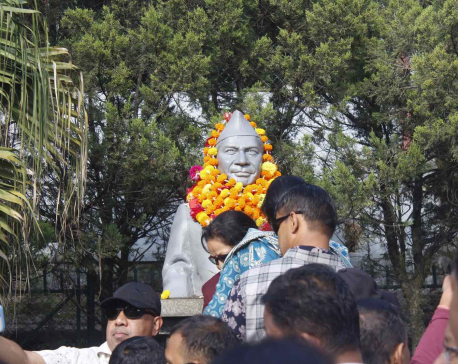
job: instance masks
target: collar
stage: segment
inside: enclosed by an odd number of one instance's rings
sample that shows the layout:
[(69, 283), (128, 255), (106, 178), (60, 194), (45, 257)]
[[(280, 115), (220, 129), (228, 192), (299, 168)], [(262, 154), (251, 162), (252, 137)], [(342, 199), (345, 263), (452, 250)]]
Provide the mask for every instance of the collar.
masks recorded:
[(320, 248), (312, 246), (309, 246), (301, 245), (299, 246), (295, 246), (291, 248), (284, 254), (283, 258), (290, 257), (291, 257), (295, 258), (298, 252), (298, 251), (303, 250), (311, 252), (314, 252), (324, 254), (333, 255), (335, 254), (325, 249)]
[(103, 354), (111, 356), (112, 353), (108, 346), (107, 342), (105, 342), (100, 346), (98, 347), (97, 351), (97, 355), (100, 356), (100, 354)]

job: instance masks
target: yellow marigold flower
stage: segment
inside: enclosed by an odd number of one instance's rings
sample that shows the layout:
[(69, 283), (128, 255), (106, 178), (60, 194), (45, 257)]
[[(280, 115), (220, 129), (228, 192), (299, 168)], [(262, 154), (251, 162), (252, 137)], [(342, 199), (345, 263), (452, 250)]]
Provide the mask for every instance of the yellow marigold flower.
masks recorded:
[(205, 212), (209, 215), (210, 215), (215, 211), (216, 207), (214, 205), (210, 205), (206, 210)]
[(264, 143), (268, 141), (268, 137), (264, 135), (261, 136), (261, 141)]
[(262, 136), (263, 135), (265, 134), (265, 130), (261, 128), (256, 128), (255, 130), (258, 134)]
[(166, 290), (162, 292), (161, 295), (161, 299), (165, 299), (164, 300), (169, 298), (171, 292), (169, 291), (171, 290)]
[(258, 208), (261, 208), (264, 201), (266, 195), (265, 194), (261, 194), (260, 196), (259, 194), (259, 201), (257, 205)]
[[(211, 138), (213, 139), (208, 140), (208, 144), (213, 147), (214, 146), (216, 145), (217, 141), (215, 138)], [(210, 148), (210, 150), (212, 149), (214, 148)]]
[(266, 162), (273, 162), (274, 159), (273, 158), (270, 154), (264, 154), (263, 157), (263, 161)]
[(234, 189), (238, 191), (238, 192), (242, 191), (243, 187), (243, 183), (241, 182), (237, 182), (234, 187)]
[(230, 195), (230, 191), (227, 189), (225, 189), (221, 191), (220, 196), (220, 197), (224, 199), (225, 198), (226, 198)]
[(267, 171), (273, 174), (277, 171), (277, 167), (276, 164), (269, 162), (264, 162), (261, 167), (262, 171)]
[(237, 197), (239, 193), (240, 192), (233, 188), (231, 189), (230, 190), (230, 197), (234, 199), (237, 198)]
[(258, 127), (256, 126), (258, 125), (254, 122), (250, 122), (250, 125), (254, 128)]
[(218, 175), (217, 181), (220, 182), (220, 183), (225, 181), (226, 179), (227, 181), (227, 175), (223, 173), (223, 175), (222, 173), (219, 177)]
[(216, 128), (219, 132), (220, 131), (224, 130), (225, 126), (221, 123), (217, 123), (215, 126), (215, 130)]
[(212, 190), (216, 191), (223, 186), (222, 185), (219, 181), (217, 182), (215, 182), (212, 186)]
[(249, 120), (250, 122), (250, 115), (249, 114), (245, 114), (244, 116), (248, 122)]
[(206, 182), (201, 180), (201, 181), (198, 182), (197, 185), (198, 186), (202, 188), (205, 186)]
[(228, 206), (225, 206), (221, 209), (223, 213), (224, 212), (231, 210), (230, 209)]
[(221, 173), (220, 172), (218, 169), (213, 169), (215, 170), (212, 170), (211, 174), (216, 177), (217, 176)]
[(262, 225), (264, 221), (265, 220), (261, 217), (260, 217), (258, 218), (257, 218), (255, 222), (257, 223), (255, 224), (259, 227), (262, 226)]
[(202, 194), (197, 197), (197, 198), (200, 204), (201, 203), (202, 203), (205, 198), (206, 197)]
[(236, 180), (232, 178), (232, 179), (229, 180), (226, 184), (227, 187), (232, 187), (236, 184)]
[(212, 203), (213, 202), (209, 199), (205, 199), (202, 203), (202, 207), (205, 209), (211, 205)]
[(202, 190), (202, 194), (206, 194), (210, 192), (211, 190), (211, 184), (206, 184)]
[[(217, 154), (217, 148), (213, 147), (209, 149), (208, 154), (211, 155), (216, 156)], [(216, 145), (216, 140), (215, 143)]]
[(216, 209), (214, 213), (215, 215), (216, 216), (217, 216), (221, 214), (223, 212), (222, 209), (217, 209), (217, 211)]
[(252, 206), (256, 206), (256, 208), (258, 204), (260, 199), (259, 200), (259, 195), (255, 195), (252, 200), (251, 202)]
[(203, 168), (205, 168), (206, 167), (211, 165), (209, 164), (211, 163), (207, 162), (203, 164)]
[[(216, 191), (211, 191), (211, 192), (207, 194), (208, 199), (215, 199), (218, 195)], [(213, 188), (213, 185), (212, 186)]]
[(192, 190), (192, 194), (196, 196), (200, 194), (202, 192), (202, 188), (198, 187), (196, 187)]
[(211, 132), (211, 136), (215, 138), (218, 138), (220, 134), (218, 131), (214, 130)]
[(202, 211), (200, 212), (196, 215), (196, 219), (198, 222), (202, 222), (200, 221), (202, 220), (206, 217), (208, 217), (208, 216), (205, 212)]
[(188, 202), (194, 198), (193, 194), (191, 193), (193, 192), (189, 193), (186, 197), (186, 201)]
[(225, 205), (226, 206), (230, 209), (233, 209), (234, 208), (236, 203), (235, 200), (229, 197), (230, 198), (228, 198), (224, 201)]

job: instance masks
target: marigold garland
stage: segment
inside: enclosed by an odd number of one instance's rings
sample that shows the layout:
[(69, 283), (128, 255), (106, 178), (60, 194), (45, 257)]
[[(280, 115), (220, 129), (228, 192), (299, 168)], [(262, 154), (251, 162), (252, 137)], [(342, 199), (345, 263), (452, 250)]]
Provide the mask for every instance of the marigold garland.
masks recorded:
[(262, 228), (268, 225), (261, 209), (267, 189), (272, 181), (281, 174), (278, 169), (271, 154), (272, 146), (269, 142), (264, 129), (258, 128), (255, 122), (250, 121), (250, 115), (244, 115), (261, 138), (264, 145), (264, 153), (261, 168), (261, 176), (252, 184), (246, 186), (232, 178), (228, 180), (228, 176), (217, 169), (218, 164), (216, 143), (219, 136), (229, 121), (232, 113), (225, 113), (223, 122), (217, 123), (212, 131), (204, 149), (204, 166), (193, 166), (190, 171), (190, 178), (196, 182), (188, 191), (187, 198), (191, 211), (191, 216), (205, 228), (214, 218), (223, 212), (231, 210), (242, 211), (254, 219), (258, 227)]

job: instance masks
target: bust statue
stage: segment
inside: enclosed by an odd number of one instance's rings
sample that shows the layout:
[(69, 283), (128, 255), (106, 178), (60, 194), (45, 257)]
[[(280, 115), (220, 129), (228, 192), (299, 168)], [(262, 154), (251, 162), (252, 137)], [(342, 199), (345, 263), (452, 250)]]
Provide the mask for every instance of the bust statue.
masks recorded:
[(264, 136), (264, 130), (253, 127), (254, 123), (250, 123), (241, 112), (235, 111), (226, 125), (217, 124), (217, 130), (212, 132), (212, 138), (208, 140), (209, 145), (204, 151), (206, 161), (195, 179), (199, 181), (194, 189), (188, 195), (188, 202), (180, 205), (174, 218), (162, 273), (164, 290), (170, 290), (170, 297), (180, 297), (201, 296), (201, 286), (218, 272), (217, 267), (208, 260), (208, 254), (202, 246), (201, 241), (202, 226), (208, 225), (212, 218), (220, 213), (229, 209), (235, 209), (245, 212), (255, 220), (259, 227), (265, 221), (260, 213), (260, 207), (267, 188), (270, 182), (280, 174), (277, 170), (270, 153), (271, 145), (266, 143), (268, 138)]

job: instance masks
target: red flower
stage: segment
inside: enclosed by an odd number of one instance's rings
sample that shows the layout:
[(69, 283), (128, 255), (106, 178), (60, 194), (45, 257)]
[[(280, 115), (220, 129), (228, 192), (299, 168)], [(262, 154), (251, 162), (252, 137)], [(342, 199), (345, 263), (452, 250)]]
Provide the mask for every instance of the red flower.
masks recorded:
[(195, 220), (196, 220), (196, 215), (200, 212), (204, 211), (204, 209), (200, 203), (199, 203), (197, 198), (193, 198), (189, 203), (191, 217)]
[(273, 231), (273, 230), (270, 224), (266, 222), (261, 226), (260, 230), (265, 231)]

